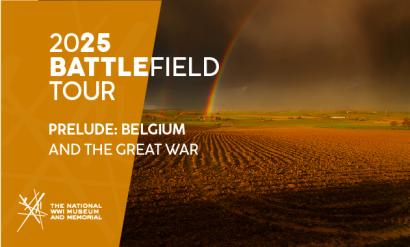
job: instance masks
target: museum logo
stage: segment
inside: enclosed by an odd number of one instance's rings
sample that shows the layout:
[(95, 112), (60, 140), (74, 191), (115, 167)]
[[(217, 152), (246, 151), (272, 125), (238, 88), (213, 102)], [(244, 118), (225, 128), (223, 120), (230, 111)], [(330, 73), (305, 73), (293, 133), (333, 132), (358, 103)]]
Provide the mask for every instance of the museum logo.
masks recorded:
[(19, 197), (20, 199), (19, 204), (23, 206), (23, 207), (22, 211), (17, 214), (25, 216), (24, 217), (22, 221), (22, 222), (17, 230), (18, 233), (21, 229), (30, 218), (33, 218), (41, 227), (42, 230), (43, 228), (43, 223), (42, 218), (48, 215), (44, 212), (42, 210), (42, 199), (44, 198), (45, 194), (45, 193), (36, 192), (35, 188), (33, 191), (33, 196), (30, 200), (28, 197), (22, 196), (20, 193)]

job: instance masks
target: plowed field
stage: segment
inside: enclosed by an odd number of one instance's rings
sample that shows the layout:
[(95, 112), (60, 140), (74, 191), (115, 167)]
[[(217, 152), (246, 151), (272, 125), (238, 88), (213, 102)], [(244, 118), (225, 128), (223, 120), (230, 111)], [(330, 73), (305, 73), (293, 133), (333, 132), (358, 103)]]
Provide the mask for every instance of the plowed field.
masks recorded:
[(307, 128), (198, 128), (189, 130), (187, 135), (182, 137), (145, 137), (138, 141), (147, 143), (156, 142), (170, 143), (181, 142), (197, 142), (200, 148), (198, 156), (170, 156), (166, 154), (137, 157), (134, 168), (122, 238), (122, 245), (152, 246), (163, 245), (181, 246), (204, 245), (264, 245), (268, 246), (287, 245), (329, 245), (333, 246), (374, 244), (399, 245), (410, 245), (410, 131), (321, 129)]

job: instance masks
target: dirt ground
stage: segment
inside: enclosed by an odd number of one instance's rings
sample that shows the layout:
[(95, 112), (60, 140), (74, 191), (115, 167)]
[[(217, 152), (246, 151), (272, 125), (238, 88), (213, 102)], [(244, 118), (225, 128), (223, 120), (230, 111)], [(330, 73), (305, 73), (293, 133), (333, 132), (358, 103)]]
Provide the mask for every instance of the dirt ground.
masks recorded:
[(123, 230), (122, 246), (235, 246), (239, 245), (252, 246), (358, 246), (372, 244), (384, 246), (410, 246), (410, 131), (297, 128), (195, 128), (190, 129), (186, 136), (165, 137), (146, 137), (139, 140), (146, 143), (157, 142), (194, 142), (199, 144), (200, 152), (199, 156), (169, 156), (164, 153), (159, 156), (143, 156), (136, 158)]

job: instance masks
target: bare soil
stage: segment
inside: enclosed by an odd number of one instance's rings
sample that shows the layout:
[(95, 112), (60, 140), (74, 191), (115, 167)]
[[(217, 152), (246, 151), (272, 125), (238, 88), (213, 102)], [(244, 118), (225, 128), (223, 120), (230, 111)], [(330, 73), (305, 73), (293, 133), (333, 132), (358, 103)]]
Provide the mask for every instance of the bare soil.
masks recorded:
[(146, 143), (157, 142), (197, 142), (201, 153), (197, 156), (170, 156), (165, 153), (158, 156), (143, 156), (136, 158), (123, 230), (122, 246), (289, 246), (361, 246), (365, 245), (398, 246), (410, 246), (410, 131), (295, 128), (197, 128), (190, 130), (186, 136), (156, 137), (146, 137), (139, 140)]

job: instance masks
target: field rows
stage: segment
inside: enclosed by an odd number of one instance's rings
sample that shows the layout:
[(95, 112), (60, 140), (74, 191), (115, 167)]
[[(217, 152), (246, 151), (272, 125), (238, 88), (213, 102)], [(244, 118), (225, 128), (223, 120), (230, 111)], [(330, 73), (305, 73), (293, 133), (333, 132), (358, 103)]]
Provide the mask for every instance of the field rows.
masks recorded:
[[(257, 242), (274, 241), (281, 243), (290, 239), (296, 243), (312, 244), (325, 242), (330, 245), (368, 243), (399, 240), (410, 235), (410, 218), (409, 209), (410, 187), (410, 133), (406, 131), (309, 129), (305, 128), (276, 129), (272, 128), (243, 129), (231, 128), (203, 129), (199, 128), (182, 137), (169, 137), (159, 140), (152, 136), (139, 141), (148, 143), (160, 141), (169, 143), (182, 142), (199, 144), (200, 152), (199, 156), (169, 156), (164, 153), (158, 156), (141, 156), (136, 159), (127, 209), (126, 224), (150, 224), (150, 230), (164, 233), (168, 241), (182, 241), (180, 237), (201, 242), (211, 233), (217, 243), (229, 240), (206, 228), (196, 233), (191, 231), (199, 226), (189, 222), (197, 222), (203, 218), (216, 228), (246, 237), (235, 240), (245, 244), (252, 239)], [(135, 241), (143, 240), (137, 234), (148, 234), (154, 242), (166, 240), (139, 227), (124, 227), (124, 236)], [(188, 230), (183, 234), (170, 227), (182, 220)], [(273, 236), (251, 233), (257, 229), (277, 233)], [(218, 217), (224, 220), (216, 222), (208, 217)], [(293, 236), (287, 236), (288, 232), (294, 232)]]
[[(203, 194), (219, 193), (228, 188), (233, 193), (240, 193), (244, 191), (265, 192), (270, 192), (287, 188), (297, 189), (305, 187), (311, 188), (347, 185), (370, 181), (393, 181), (408, 180), (410, 176), (410, 152), (406, 152), (405, 147), (401, 150), (393, 145), (389, 146), (382, 140), (365, 141), (366, 147), (359, 143), (350, 145), (348, 141), (342, 141), (343, 146), (334, 142), (324, 143), (326, 140), (308, 138), (303, 140), (294, 138), (284, 139), (281, 132), (276, 138), (273, 131), (268, 136), (255, 131), (250, 134), (245, 134), (241, 131), (232, 132), (211, 130), (192, 133), (185, 138), (172, 138), (171, 142), (194, 142), (199, 144), (201, 153), (197, 156), (169, 156), (163, 152), (161, 156), (143, 156), (136, 159), (135, 178), (143, 180), (147, 190), (157, 187), (159, 191), (173, 193), (171, 188), (185, 188), (195, 184), (195, 189), (202, 189)], [(141, 193), (145, 188), (139, 187)]]

